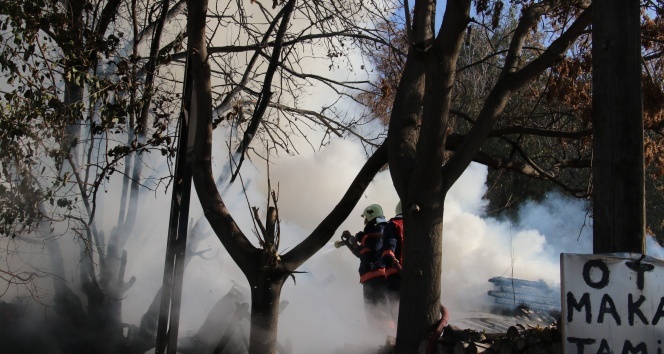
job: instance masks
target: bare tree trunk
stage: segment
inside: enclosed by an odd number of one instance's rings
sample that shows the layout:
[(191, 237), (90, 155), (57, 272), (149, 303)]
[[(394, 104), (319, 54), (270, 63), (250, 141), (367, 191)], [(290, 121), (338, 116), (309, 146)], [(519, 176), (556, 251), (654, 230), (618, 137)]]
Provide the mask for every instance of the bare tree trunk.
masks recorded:
[[(193, 147), (190, 152), (194, 184), (206, 218), (231, 257), (246, 276), (252, 288), (252, 307), (250, 345), (249, 352), (253, 354), (275, 353), (277, 349), (277, 327), (280, 291), (286, 278), (329, 241), (340, 224), (346, 219), (368, 185), (386, 161), (386, 149), (381, 147), (370, 157), (335, 208), (306, 239), (285, 254), (278, 255), (278, 242), (273, 234), (266, 236), (261, 248), (255, 247), (238, 227), (225, 205), (213, 177), (211, 162), (212, 158), (212, 115), (211, 72), (209, 67), (205, 25), (208, 0), (188, 0), (187, 30), (189, 42), (189, 54), (193, 84), (191, 102), (190, 119), (193, 136)], [(296, 1), (292, 0), (285, 5), (282, 26), (287, 26), (287, 14)], [(265, 231), (274, 232), (274, 223), (278, 218), (274, 214), (268, 218), (268, 227)]]
[[(421, 31), (432, 27), (435, 16), (435, 2), (425, 0), (416, 2), (413, 23), (413, 43), (395, 102), (388, 135), (390, 149), (389, 161), (391, 174), (404, 207), (404, 228), (408, 245), (404, 247), (404, 266), (402, 275), (401, 298), (398, 323), (396, 353), (416, 353), (421, 343), (434, 329), (440, 317), (444, 197), (457, 176), (449, 177), (444, 173), (442, 167), (445, 161), (445, 145), (456, 65), (463, 37), (469, 18), (470, 2), (465, 0), (448, 1), (442, 27), (437, 38), (432, 31)], [(419, 122), (413, 103), (422, 110)]]
[(250, 354), (271, 354), (276, 353), (277, 348), (278, 320), (280, 295), (286, 276), (272, 269), (265, 269), (259, 276), (259, 281), (251, 286), (251, 325), (249, 351)]
[[(544, 13), (552, 7), (551, 3), (546, 1), (535, 3), (525, 8), (511, 39), (500, 78), (491, 91), (471, 129), (453, 156), (446, 160), (444, 154), (452, 90), (456, 69), (456, 64), (465, 31), (470, 20), (470, 0), (448, 0), (441, 28), (434, 40), (425, 30), (433, 25), (428, 21), (435, 17), (435, 2), (431, 0), (418, 0), (415, 5), (411, 46), (402, 78), (398, 88), (391, 117), (388, 138), (390, 171), (395, 187), (404, 206), (404, 265), (396, 351), (400, 354), (416, 354), (421, 343), (434, 328), (439, 319), (441, 274), (443, 202), (447, 192), (467, 167), (479, 150), (513, 94), (556, 62), (590, 23), (590, 13), (585, 11), (538, 57), (522, 67), (522, 50), (528, 35)], [(419, 122), (414, 106), (422, 109)]]
[(594, 253), (621, 252), (645, 253), (645, 198), (641, 72), (640, 35), (640, 9), (638, 0), (605, 0), (593, 2), (593, 42), (592, 47), (593, 69), (593, 209)]
[[(443, 196), (437, 205), (415, 206), (404, 210), (404, 230), (408, 230), (408, 245), (403, 248), (405, 261), (402, 269), (401, 297), (399, 313), (399, 323), (397, 335), (397, 353), (415, 353), (427, 334), (432, 332), (440, 316), (442, 262), (443, 214)], [(422, 208), (416, 212), (417, 207)]]

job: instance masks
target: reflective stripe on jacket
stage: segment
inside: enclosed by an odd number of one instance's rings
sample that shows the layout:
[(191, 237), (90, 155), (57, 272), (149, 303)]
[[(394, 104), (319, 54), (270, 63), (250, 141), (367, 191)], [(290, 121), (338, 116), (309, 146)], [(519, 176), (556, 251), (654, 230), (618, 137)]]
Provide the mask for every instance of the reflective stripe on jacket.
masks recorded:
[(399, 270), (395, 268), (391, 267), (390, 268), (386, 268), (385, 272), (385, 276), (388, 277), (394, 274), (400, 273), (399, 272)]
[(382, 268), (370, 271), (369, 271), (360, 276), (360, 283), (363, 283), (371, 279), (378, 277), (383, 277), (386, 275), (385, 268)]

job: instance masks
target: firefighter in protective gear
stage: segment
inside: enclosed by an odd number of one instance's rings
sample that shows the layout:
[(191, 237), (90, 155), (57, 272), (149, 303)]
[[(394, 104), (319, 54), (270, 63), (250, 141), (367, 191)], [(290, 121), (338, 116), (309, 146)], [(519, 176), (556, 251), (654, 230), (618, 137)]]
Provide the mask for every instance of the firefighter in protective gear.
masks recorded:
[(402, 210), (401, 202), (399, 202), (395, 209), (395, 216), (387, 222), (384, 232), (383, 241), (382, 258), (386, 268), (385, 273), (387, 293), (390, 305), (390, 311), (392, 318), (396, 321), (398, 315), (398, 311), (400, 296), (400, 290), (402, 261), (403, 241), (404, 234)]
[(342, 233), (342, 240), (360, 260), (359, 273), (363, 289), (364, 304), (368, 322), (377, 327), (390, 330), (394, 328), (394, 324), (389, 313), (388, 305), (389, 301), (387, 297), (385, 279), (385, 267), (382, 260), (383, 234), (386, 222), (382, 208), (377, 204), (373, 204), (366, 207), (362, 214), (365, 224), (364, 229), (353, 236), (347, 230)]

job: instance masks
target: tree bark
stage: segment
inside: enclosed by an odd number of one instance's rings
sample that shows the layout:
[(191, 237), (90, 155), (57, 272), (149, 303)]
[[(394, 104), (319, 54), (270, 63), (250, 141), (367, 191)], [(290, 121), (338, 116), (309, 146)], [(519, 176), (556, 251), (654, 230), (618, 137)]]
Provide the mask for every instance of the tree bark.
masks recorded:
[(401, 288), (397, 335), (397, 353), (417, 353), (422, 342), (433, 329), (440, 316), (442, 261), (443, 215), (443, 207), (444, 195), (433, 206), (412, 204), (404, 208), (404, 228), (408, 242), (403, 248), (404, 259)]
[[(390, 169), (395, 187), (404, 207), (405, 247), (396, 353), (417, 353), (421, 343), (434, 328), (440, 317), (440, 292), (444, 199), (448, 191), (477, 154), (512, 95), (556, 62), (590, 23), (590, 11), (585, 11), (539, 56), (521, 68), (521, 52), (527, 36), (543, 14), (552, 6), (550, 2), (539, 2), (525, 8), (510, 44), (501, 76), (485, 102), (473, 126), (453, 156), (445, 162), (444, 157), (452, 88), (456, 70), (456, 63), (469, 19), (470, 2), (463, 0), (448, 1), (442, 26), (432, 47), (428, 46), (430, 39), (416, 37), (427, 32), (414, 31), (408, 58), (395, 99), (388, 135)], [(428, 0), (416, 2), (413, 27), (428, 28), (430, 16), (417, 10), (433, 9)], [(419, 121), (414, 107), (422, 110)]]
[[(223, 245), (248, 279), (252, 289), (252, 306), (250, 344), (249, 352), (253, 354), (276, 353), (276, 347), (279, 295), (286, 277), (297, 267), (287, 268), (278, 255), (277, 250), (271, 247), (260, 249), (252, 245), (239, 228), (226, 208), (214, 181), (211, 165), (212, 119), (212, 106), (210, 72), (207, 55), (205, 22), (207, 10), (207, 0), (189, 0), (187, 28), (190, 44), (190, 61), (193, 85), (190, 109), (190, 128), (195, 136), (192, 141), (191, 158), (193, 179), (205, 216)], [(332, 231), (327, 238), (331, 237)]]
[(444, 200), (448, 188), (441, 170), (445, 159), (445, 145), (456, 65), (462, 41), (469, 19), (470, 2), (465, 0), (448, 1), (439, 37), (433, 37), (433, 31), (421, 30), (432, 28), (435, 15), (435, 5), (428, 1), (416, 1), (413, 22), (413, 43), (398, 91), (388, 133), (390, 171), (396, 188), (404, 207), (404, 227), (407, 244), (404, 248), (404, 266), (402, 276), (401, 295), (396, 348), (397, 353), (416, 353), (421, 343), (432, 330), (440, 317), (442, 248)]
[(278, 321), (280, 294), (287, 275), (277, 269), (274, 268), (269, 270), (264, 270), (257, 281), (251, 285), (251, 325), (249, 347), (249, 353), (256, 354), (272, 354), (276, 353), (277, 347)]
[(641, 75), (640, 32), (640, 9), (638, 0), (604, 0), (593, 3), (592, 57), (593, 63), (593, 166), (593, 253), (628, 252), (645, 253), (645, 196)]

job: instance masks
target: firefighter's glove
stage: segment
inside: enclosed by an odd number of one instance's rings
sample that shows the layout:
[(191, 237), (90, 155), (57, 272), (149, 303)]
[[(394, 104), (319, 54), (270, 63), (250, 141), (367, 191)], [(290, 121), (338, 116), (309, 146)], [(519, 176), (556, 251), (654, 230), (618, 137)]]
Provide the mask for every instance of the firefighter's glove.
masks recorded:
[(350, 244), (350, 242), (349, 241), (352, 236), (350, 232), (346, 230), (346, 231), (343, 232), (341, 236), (341, 240), (346, 244)]

